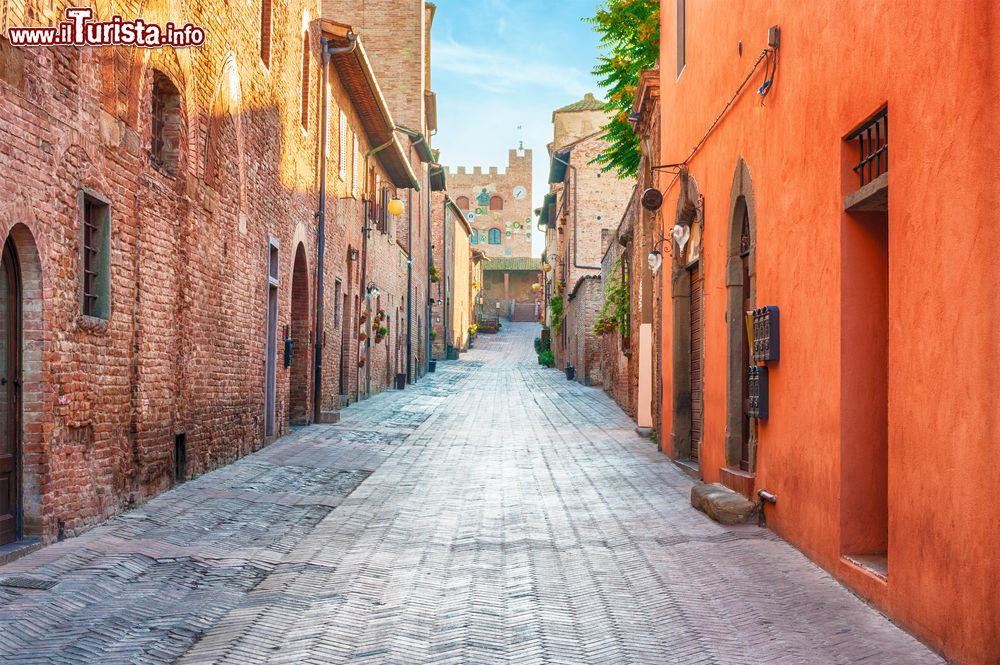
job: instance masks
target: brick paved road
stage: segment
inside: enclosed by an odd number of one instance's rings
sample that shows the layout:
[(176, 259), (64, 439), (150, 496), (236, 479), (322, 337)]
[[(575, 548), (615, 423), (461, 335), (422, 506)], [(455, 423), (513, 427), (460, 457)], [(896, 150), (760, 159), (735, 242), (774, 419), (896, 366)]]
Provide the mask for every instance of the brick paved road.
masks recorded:
[(513, 324), (456, 363), (441, 363), (437, 375), (403, 392), (386, 393), (347, 410), (340, 425), (306, 428), (253, 456), (192, 481), (93, 531), (0, 568), (0, 577), (55, 583), (49, 590), (0, 587), (0, 660), (5, 662), (446, 663), (830, 663), (917, 664), (941, 661), (764, 529), (719, 526), (688, 507), (689, 480), (635, 433), (631, 421), (599, 390), (584, 388), (534, 364), (531, 342), (536, 326)]

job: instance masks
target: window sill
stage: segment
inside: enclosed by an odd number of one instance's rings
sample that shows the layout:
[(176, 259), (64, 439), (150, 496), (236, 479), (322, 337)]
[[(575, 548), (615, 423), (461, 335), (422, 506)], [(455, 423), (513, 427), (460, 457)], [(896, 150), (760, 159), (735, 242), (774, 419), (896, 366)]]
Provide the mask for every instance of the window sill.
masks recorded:
[(873, 211), (886, 212), (888, 208), (888, 172), (885, 172), (853, 193), (846, 196), (844, 200), (844, 208), (846, 212), (858, 212)]
[(109, 325), (109, 320), (97, 317), (86, 315), (79, 315), (76, 320), (76, 325), (79, 330), (96, 333), (107, 333)]

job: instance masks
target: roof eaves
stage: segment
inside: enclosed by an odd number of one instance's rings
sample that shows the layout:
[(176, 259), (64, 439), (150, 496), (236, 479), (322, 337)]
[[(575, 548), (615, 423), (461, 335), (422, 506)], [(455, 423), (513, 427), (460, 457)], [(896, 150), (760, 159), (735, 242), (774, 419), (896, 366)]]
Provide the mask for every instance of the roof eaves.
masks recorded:
[(385, 168), (388, 176), (396, 187), (419, 189), (419, 182), (395, 134), (395, 123), (374, 73), (360, 36), (355, 36), (350, 26), (323, 19), (321, 24), (323, 32), (333, 47), (340, 48), (346, 47), (356, 40), (356, 46), (350, 52), (334, 53), (331, 58), (360, 118), (365, 132), (372, 146), (387, 146), (391, 149), (378, 151), (377, 158)]

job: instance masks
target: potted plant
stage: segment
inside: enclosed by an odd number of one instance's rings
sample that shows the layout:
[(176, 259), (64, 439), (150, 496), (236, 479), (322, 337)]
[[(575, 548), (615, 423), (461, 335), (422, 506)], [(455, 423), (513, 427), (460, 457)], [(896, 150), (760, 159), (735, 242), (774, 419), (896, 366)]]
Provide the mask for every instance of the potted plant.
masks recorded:
[(366, 332), (363, 331), (359, 333), (359, 342), (364, 342), (368, 339), (366, 338), (368, 337)]
[(429, 272), (429, 276), (432, 283), (438, 283), (441, 278), (436, 266), (431, 266)]
[(376, 343), (380, 343), (387, 335), (389, 331), (386, 326), (380, 326), (375, 333), (375, 339)]
[(429, 330), (429, 339), (433, 340), (436, 339), (437, 335), (436, 331), (431, 330), (430, 332)]

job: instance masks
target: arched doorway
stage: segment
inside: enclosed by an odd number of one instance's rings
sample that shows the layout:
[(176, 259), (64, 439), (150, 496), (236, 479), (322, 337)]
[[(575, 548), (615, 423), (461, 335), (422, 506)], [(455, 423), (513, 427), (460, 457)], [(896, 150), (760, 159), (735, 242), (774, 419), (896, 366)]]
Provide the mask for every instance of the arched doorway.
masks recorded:
[(22, 384), (21, 368), (22, 330), (22, 296), (19, 265), (16, 250), (12, 241), (8, 239), (4, 246), (0, 271), (0, 546), (20, 539), (23, 534), (22, 488), (21, 419), (20, 389)]
[(750, 172), (744, 160), (740, 159), (735, 172), (731, 194), (727, 240), (727, 366), (726, 402), (727, 408), (725, 442), (726, 464), (730, 473), (722, 475), (724, 480), (734, 476), (745, 476), (736, 489), (752, 489), (744, 480), (755, 472), (756, 458), (757, 423), (747, 415), (749, 410), (749, 379), (747, 369), (751, 365), (747, 334), (745, 312), (753, 309), (756, 298), (756, 212)]
[(672, 280), (672, 320), (673, 356), (672, 399), (673, 409), (671, 439), (671, 449), (673, 457), (684, 464), (693, 473), (700, 476), (700, 465), (704, 426), (704, 268), (701, 242), (704, 220), (699, 208), (700, 194), (693, 178), (685, 172), (681, 179), (681, 193), (677, 202), (676, 217), (677, 223), (688, 227), (690, 234), (682, 250), (674, 242)]
[(43, 530), (40, 480), (46, 471), (46, 457), (44, 453), (25, 457), (22, 451), (30, 447), (42, 448), (42, 423), (44, 419), (46, 397), (43, 392), (42, 370), (44, 337), (41, 263), (38, 249), (31, 231), (22, 223), (13, 226), (3, 248), (0, 281), (0, 360), (3, 365), (0, 378), (0, 489), (0, 545), (25, 537), (41, 537)]
[(304, 245), (300, 243), (297, 247), (295, 254), (292, 277), (290, 325), (289, 336), (292, 342), (292, 356), (289, 374), (289, 421), (291, 425), (306, 425), (309, 421), (309, 411), (310, 323), (310, 305), (308, 271)]

